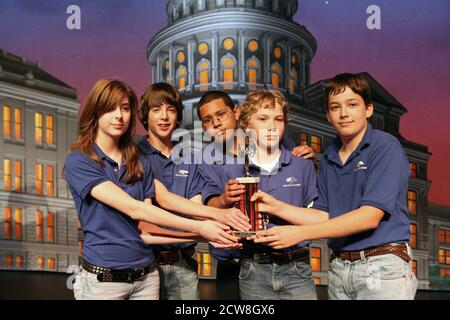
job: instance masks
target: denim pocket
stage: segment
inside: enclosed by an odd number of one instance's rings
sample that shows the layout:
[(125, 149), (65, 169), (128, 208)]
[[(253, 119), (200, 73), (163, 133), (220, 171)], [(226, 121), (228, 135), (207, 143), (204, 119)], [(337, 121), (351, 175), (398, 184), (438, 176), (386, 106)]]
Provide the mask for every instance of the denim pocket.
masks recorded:
[(245, 280), (249, 275), (253, 267), (253, 261), (249, 259), (242, 258), (240, 264), (239, 280)]
[(306, 263), (299, 261), (295, 261), (293, 262), (292, 262), (294, 269), (299, 276), (305, 279), (311, 279), (312, 277), (312, 271), (310, 265)]
[(387, 255), (382, 255), (368, 258), (367, 269), (368, 274), (372, 277), (383, 280), (392, 280), (396, 279), (405, 278), (406, 274), (406, 268), (408, 265), (403, 259), (395, 255), (391, 254), (385, 254)]

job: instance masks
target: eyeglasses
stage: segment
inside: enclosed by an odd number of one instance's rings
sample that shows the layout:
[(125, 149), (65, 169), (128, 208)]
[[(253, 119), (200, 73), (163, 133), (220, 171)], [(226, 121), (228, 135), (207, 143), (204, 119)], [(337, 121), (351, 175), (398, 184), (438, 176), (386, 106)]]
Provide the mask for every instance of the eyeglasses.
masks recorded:
[(213, 120), (216, 119), (222, 123), (230, 118), (231, 111), (222, 111), (217, 113), (213, 116), (209, 116), (203, 119), (202, 122), (203, 126), (208, 127), (212, 126), (213, 124)]

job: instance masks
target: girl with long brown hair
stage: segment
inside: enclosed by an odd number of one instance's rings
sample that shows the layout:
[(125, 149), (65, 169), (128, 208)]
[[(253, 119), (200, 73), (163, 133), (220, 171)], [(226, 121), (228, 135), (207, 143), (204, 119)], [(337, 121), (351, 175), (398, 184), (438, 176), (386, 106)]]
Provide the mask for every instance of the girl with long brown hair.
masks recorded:
[(227, 232), (228, 227), (218, 222), (186, 219), (172, 214), (151, 204), (155, 191), (150, 163), (141, 155), (132, 139), (136, 121), (137, 99), (132, 89), (124, 82), (114, 79), (102, 79), (95, 84), (88, 96), (80, 118), (79, 137), (65, 161), (64, 176), (69, 185), (78, 213), (84, 236), (82, 264), (82, 271), (76, 275), (74, 289), (75, 299), (158, 299), (159, 279), (154, 256), (151, 247), (142, 242), (137, 225), (141, 221), (192, 232), (191, 237), (197, 234), (208, 240), (224, 243), (230, 243), (237, 240)]

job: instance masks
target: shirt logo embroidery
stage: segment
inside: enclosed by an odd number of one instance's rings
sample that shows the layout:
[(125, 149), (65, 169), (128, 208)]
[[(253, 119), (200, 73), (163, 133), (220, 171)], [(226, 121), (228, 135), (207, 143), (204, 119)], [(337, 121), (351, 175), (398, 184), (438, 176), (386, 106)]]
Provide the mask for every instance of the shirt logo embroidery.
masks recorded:
[(180, 169), (176, 175), (178, 177), (187, 177), (189, 175), (189, 171), (181, 169)]
[(283, 187), (297, 187), (301, 186), (301, 183), (296, 183), (299, 181), (294, 177), (289, 177), (286, 179), (286, 183), (288, 184), (284, 184)]
[(366, 170), (368, 169), (366, 165), (365, 167), (365, 163), (363, 161), (359, 161), (355, 169), (353, 170), (355, 171), (362, 170)]

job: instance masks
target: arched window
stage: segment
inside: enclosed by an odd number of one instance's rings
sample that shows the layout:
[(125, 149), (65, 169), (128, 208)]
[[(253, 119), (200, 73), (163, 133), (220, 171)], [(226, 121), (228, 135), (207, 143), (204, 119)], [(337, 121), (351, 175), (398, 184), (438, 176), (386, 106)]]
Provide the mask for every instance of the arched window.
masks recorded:
[(177, 85), (180, 90), (185, 89), (186, 85), (187, 71), (186, 67), (184, 65), (180, 65), (178, 69), (177, 70), (176, 76), (177, 82), (176, 80)]
[(278, 63), (274, 63), (271, 68), (272, 87), (275, 88), (279, 88), (282, 81), (283, 72), (282, 71), (281, 65)]
[(260, 73), (260, 63), (258, 59), (254, 56), (251, 57), (251, 58), (247, 60), (247, 65), (246, 63), (247, 69), (247, 80), (249, 84), (256, 84), (258, 81)]
[(298, 73), (296, 69), (294, 68), (292, 68), (290, 74), (290, 78), (289, 89), (292, 93), (295, 92), (298, 87), (297, 82), (298, 84)]
[(225, 83), (233, 83), (235, 78), (236, 59), (230, 54), (225, 55), (221, 60), (221, 65), (223, 72), (222, 77), (222, 81), (224, 84), (223, 88), (227, 90), (230, 90), (234, 88), (234, 84), (228, 85)]
[(196, 82), (200, 84), (200, 91), (207, 91), (208, 89), (208, 85), (210, 81), (209, 77), (210, 73), (210, 63), (207, 59), (202, 59), (197, 65), (197, 77), (198, 81)]

